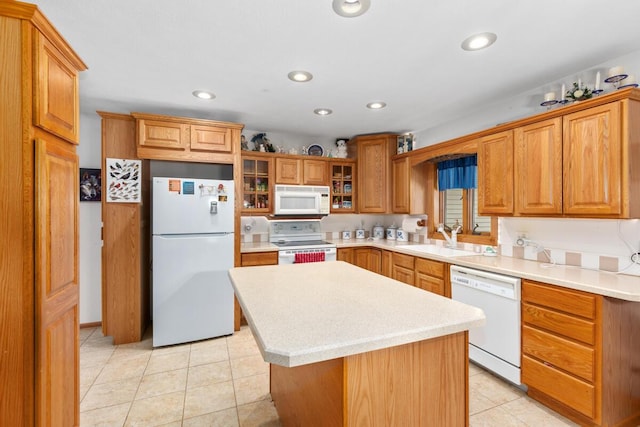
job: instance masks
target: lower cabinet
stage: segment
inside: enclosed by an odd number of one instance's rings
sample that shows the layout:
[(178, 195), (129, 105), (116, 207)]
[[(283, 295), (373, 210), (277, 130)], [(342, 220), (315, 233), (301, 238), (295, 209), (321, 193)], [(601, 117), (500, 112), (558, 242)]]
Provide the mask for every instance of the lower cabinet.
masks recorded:
[(343, 261), (352, 264), (354, 264), (354, 249), (352, 248), (338, 248), (337, 251), (336, 259), (339, 261)]
[[(244, 267), (266, 265), (278, 265), (278, 251), (271, 251), (269, 252), (263, 252), (241, 253), (241, 262), (240, 266)], [(242, 324), (246, 324), (246, 320), (243, 315), (239, 304), (234, 295), (234, 330), (239, 331)]]
[(640, 332), (636, 325), (640, 324), (640, 303), (624, 301), (523, 279), (522, 286), (522, 382), (528, 385), (528, 395), (582, 425), (637, 425), (640, 420), (640, 394), (637, 389), (640, 384), (639, 358), (640, 350)]
[(451, 298), (451, 288), (449, 278), (449, 264), (437, 261), (421, 258), (416, 258), (415, 263), (415, 286), (428, 291)]
[(392, 255), (392, 273), (391, 277), (396, 280), (406, 283), (413, 286), (415, 283), (415, 276), (414, 267), (415, 259), (413, 256), (393, 252)]
[(408, 284), (447, 297), (451, 297), (451, 289), (449, 279), (449, 264), (436, 261), (376, 248), (364, 247), (356, 248), (341, 248), (337, 250), (337, 260), (344, 261)]

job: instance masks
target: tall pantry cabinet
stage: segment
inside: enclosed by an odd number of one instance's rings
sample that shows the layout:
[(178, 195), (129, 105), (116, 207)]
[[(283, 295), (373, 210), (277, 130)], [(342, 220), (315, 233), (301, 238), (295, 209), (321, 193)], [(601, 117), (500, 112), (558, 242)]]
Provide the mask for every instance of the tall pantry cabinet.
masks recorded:
[(78, 159), (75, 150), (79, 140), (78, 73), (87, 68), (35, 5), (12, 1), (0, 1), (0, 93), (3, 99), (0, 114), (0, 233), (3, 243), (0, 247), (0, 426), (79, 426), (78, 203), (79, 199)]

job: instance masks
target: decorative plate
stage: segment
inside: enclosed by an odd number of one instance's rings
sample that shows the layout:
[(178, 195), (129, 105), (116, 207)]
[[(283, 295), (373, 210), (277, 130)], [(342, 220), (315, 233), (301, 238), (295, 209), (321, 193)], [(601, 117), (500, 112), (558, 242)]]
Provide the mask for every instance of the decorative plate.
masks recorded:
[(313, 144), (308, 147), (308, 155), (315, 156), (323, 156), (324, 152), (324, 150), (322, 146), (317, 144)]

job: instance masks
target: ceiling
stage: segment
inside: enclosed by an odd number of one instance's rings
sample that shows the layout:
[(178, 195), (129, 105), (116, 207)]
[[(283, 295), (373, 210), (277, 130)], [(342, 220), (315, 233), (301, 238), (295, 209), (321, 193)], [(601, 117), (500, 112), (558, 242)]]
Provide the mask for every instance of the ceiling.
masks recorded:
[[(90, 68), (80, 76), (82, 112), (106, 111), (126, 113), (136, 111), (238, 122), (253, 130), (281, 132), (313, 136), (346, 137), (362, 133), (421, 131), (482, 109), (485, 104), (507, 98), (640, 49), (640, 1), (623, 0), (610, 7), (600, 0), (465, 0), (372, 0), (369, 12), (357, 18), (343, 18), (334, 13), (329, 0), (34, 0)], [(487, 31), (495, 32), (499, 38), (489, 49), (473, 52), (461, 50), (461, 42), (470, 34)], [(314, 77), (309, 83), (295, 83), (287, 79), (288, 72), (300, 69), (310, 71)], [(214, 100), (196, 99), (191, 93), (201, 88), (217, 94)], [(369, 110), (364, 105), (377, 99), (388, 103), (384, 110)], [(317, 116), (312, 111), (320, 107), (333, 109), (333, 115)]]

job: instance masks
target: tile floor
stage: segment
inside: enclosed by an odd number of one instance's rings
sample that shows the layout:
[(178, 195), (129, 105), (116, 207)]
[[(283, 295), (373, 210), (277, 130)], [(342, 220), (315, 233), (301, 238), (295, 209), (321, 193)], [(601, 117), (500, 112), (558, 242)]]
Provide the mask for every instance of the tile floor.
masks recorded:
[[(245, 327), (233, 336), (182, 345), (152, 349), (150, 334), (140, 343), (113, 346), (111, 337), (103, 337), (100, 328), (81, 328), (80, 372), (81, 427), (98, 426), (165, 426), (169, 427), (216, 426), (255, 426), (268, 427), (281, 425), (269, 394), (269, 367), (262, 359), (249, 329)], [(527, 397), (522, 391), (506, 383), (475, 365), (470, 366), (470, 423), (471, 427), (490, 426), (572, 426), (576, 425)]]

